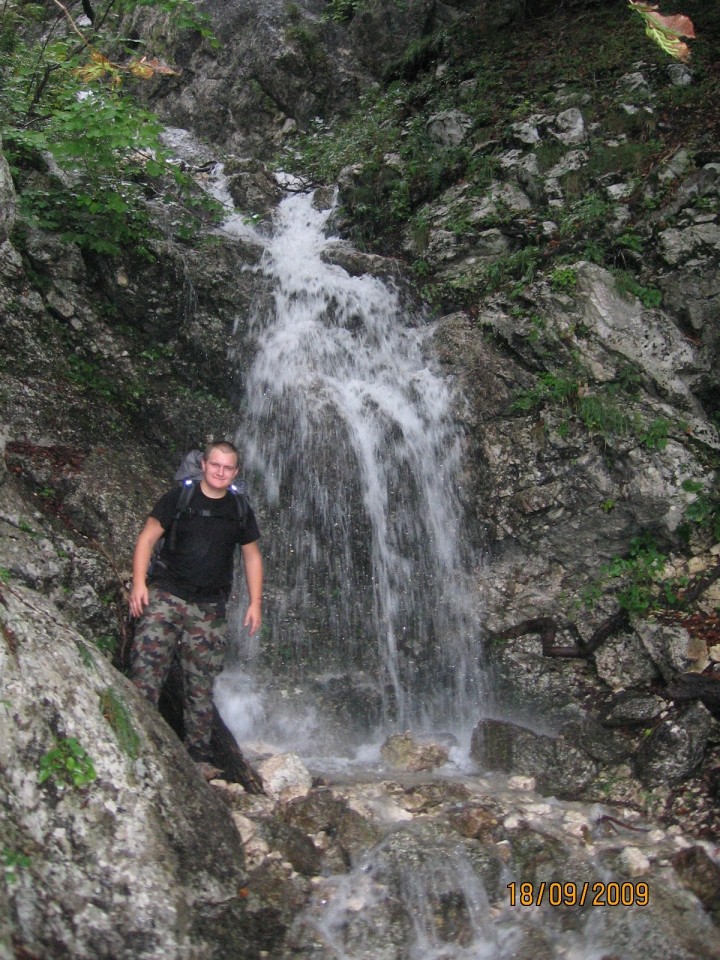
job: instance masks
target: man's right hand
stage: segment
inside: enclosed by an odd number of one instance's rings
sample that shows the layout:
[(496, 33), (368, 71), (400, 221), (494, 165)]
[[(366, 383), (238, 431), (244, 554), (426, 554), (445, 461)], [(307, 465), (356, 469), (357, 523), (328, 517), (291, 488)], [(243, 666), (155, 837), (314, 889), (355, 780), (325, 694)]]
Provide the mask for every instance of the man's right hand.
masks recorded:
[(130, 595), (129, 606), (131, 616), (136, 618), (140, 616), (147, 605), (149, 601), (149, 597), (147, 585), (143, 583), (137, 586), (134, 584)]
[(163, 536), (165, 531), (155, 518), (149, 517), (138, 538), (133, 557), (133, 584), (129, 604), (131, 616), (139, 617), (149, 602), (149, 598), (146, 578), (153, 550), (159, 539)]

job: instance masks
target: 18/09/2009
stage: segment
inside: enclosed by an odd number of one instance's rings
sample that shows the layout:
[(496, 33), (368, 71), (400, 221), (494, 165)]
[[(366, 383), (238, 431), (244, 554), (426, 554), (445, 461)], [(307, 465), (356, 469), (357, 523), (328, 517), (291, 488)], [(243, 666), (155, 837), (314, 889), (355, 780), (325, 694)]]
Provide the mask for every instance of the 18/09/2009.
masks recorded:
[(626, 882), (586, 881), (582, 883), (568, 882), (542, 882), (536, 884), (531, 882), (511, 883), (507, 885), (511, 907), (521, 907), (540, 906), (545, 903), (551, 906), (588, 906), (601, 907), (630, 906), (648, 906), (650, 898), (649, 885), (642, 880), (636, 883)]

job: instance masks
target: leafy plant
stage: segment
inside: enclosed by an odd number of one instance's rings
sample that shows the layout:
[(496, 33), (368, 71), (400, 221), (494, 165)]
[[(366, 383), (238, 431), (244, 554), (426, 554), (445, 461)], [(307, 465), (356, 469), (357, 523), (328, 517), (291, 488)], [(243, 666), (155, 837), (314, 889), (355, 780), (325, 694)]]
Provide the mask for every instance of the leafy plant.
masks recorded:
[(521, 249), (502, 257), (491, 263), (484, 270), (485, 285), (487, 289), (493, 290), (514, 279), (516, 283), (513, 293), (519, 294), (523, 286), (533, 280), (541, 258), (541, 250), (535, 245), (526, 245)]
[(87, 360), (75, 354), (71, 354), (68, 359), (69, 370), (66, 378), (86, 392), (101, 396), (106, 399), (111, 399), (114, 394), (114, 382), (102, 373), (97, 363), (93, 360)]
[[(95, 24), (85, 34), (67, 8), (55, 0), (63, 15), (58, 19), (41, 7), (8, 3), (0, 10), (0, 32), (6, 52), (0, 66), (0, 110), (4, 147), (16, 178), (29, 177), (18, 192), (22, 216), (93, 253), (116, 254), (129, 245), (148, 256), (148, 241), (154, 235), (143, 203), (148, 193), (186, 189), (189, 181), (168, 161), (157, 136), (161, 128), (158, 119), (121, 90), (123, 80), (176, 72), (164, 62), (125, 48), (120, 36), (120, 15), (143, 3), (108, 0), (103, 8), (96, 9)], [(179, 26), (191, 27), (209, 38), (206, 16), (197, 13), (190, 0), (158, 0), (153, 4), (169, 14)], [(42, 39), (32, 40), (31, 20), (39, 18), (43, 29)], [(29, 175), (40, 168), (48, 175), (42, 180)]]
[(584, 195), (579, 199), (570, 204), (568, 209), (561, 219), (559, 224), (561, 235), (571, 237), (576, 234), (590, 232), (602, 233), (602, 228), (607, 221), (613, 204), (602, 195), (595, 192)]
[(18, 878), (18, 870), (29, 867), (31, 863), (29, 856), (22, 852), (13, 850), (8, 847), (2, 847), (2, 860), (5, 882), (9, 885), (14, 884)]
[(106, 655), (110, 655), (114, 653), (117, 647), (117, 637), (110, 634), (99, 635), (93, 636), (93, 643), (96, 648)]
[(530, 330), (526, 338), (532, 343), (536, 343), (540, 341), (547, 322), (535, 312), (529, 318)]
[(621, 293), (633, 295), (639, 299), (645, 307), (650, 309), (659, 307), (662, 302), (662, 295), (661, 291), (653, 287), (646, 287), (639, 283), (633, 275), (626, 271), (620, 271), (615, 274), (615, 281), (617, 287)]
[(641, 434), (641, 443), (650, 449), (663, 450), (667, 446), (669, 435), (669, 422), (663, 418), (655, 418)]
[(367, 0), (329, 0), (328, 9), (323, 15), (323, 19), (327, 20), (331, 20), (337, 23), (346, 23), (352, 20), (356, 12), (364, 7)]
[(618, 602), (622, 608), (633, 614), (644, 615), (656, 603), (657, 597), (656, 581), (663, 570), (668, 558), (659, 551), (656, 543), (650, 535), (643, 534), (632, 538), (627, 556), (616, 557), (603, 570), (603, 574), (609, 579), (622, 578), (624, 584), (617, 594)]
[[(582, 383), (579, 377), (559, 372), (546, 372), (540, 375), (534, 387), (518, 392), (511, 407), (514, 412), (526, 412), (545, 406), (565, 409), (568, 418), (576, 418), (591, 433), (603, 437), (606, 441), (613, 437), (636, 436), (645, 447), (654, 450), (663, 450), (668, 443), (670, 424), (665, 418), (656, 418), (648, 424), (628, 406), (627, 395), (633, 396), (637, 392), (639, 374), (630, 365), (618, 369), (618, 381), (593, 389)], [(569, 425), (567, 419), (556, 428), (562, 437), (568, 434)]]
[(638, 367), (630, 361), (623, 361), (618, 366), (616, 371), (615, 382), (621, 392), (629, 396), (635, 396), (639, 393), (642, 383), (642, 376)]
[(97, 775), (92, 760), (76, 738), (62, 738), (56, 742), (56, 745), (45, 753), (40, 760), (38, 781), (41, 785), (49, 781), (62, 788), (69, 786), (79, 789), (84, 787), (93, 782)]
[(611, 436), (627, 436), (631, 431), (634, 424), (633, 418), (628, 414), (626, 410), (618, 405), (611, 396), (595, 394), (588, 394), (579, 398), (577, 406), (577, 414), (579, 418), (590, 432), (599, 434), (607, 439)]
[(618, 245), (634, 252), (641, 253), (643, 248), (643, 242), (635, 233), (627, 232), (620, 236), (617, 240)]
[(566, 404), (577, 397), (579, 392), (579, 384), (576, 379), (549, 372), (539, 375), (537, 387), (518, 393), (511, 407), (512, 411), (528, 411), (536, 408), (546, 402), (553, 404)]
[(689, 532), (688, 527), (691, 526), (708, 531), (714, 541), (720, 541), (720, 494), (706, 492), (705, 485), (697, 481), (686, 479), (681, 485), (683, 490), (691, 494), (695, 494), (695, 498), (687, 505), (685, 512), (685, 523), (683, 532), (688, 536)]
[(550, 282), (552, 289), (559, 292), (569, 292), (575, 289), (577, 282), (577, 271), (571, 267), (559, 267), (551, 274)]

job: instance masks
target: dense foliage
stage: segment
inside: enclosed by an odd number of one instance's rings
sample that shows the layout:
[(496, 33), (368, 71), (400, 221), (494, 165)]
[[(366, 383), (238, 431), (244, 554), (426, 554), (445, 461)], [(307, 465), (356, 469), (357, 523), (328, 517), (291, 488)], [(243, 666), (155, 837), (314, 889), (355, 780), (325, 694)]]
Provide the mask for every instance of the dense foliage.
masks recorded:
[[(4, 149), (20, 187), (21, 214), (27, 219), (95, 253), (114, 254), (130, 244), (142, 251), (153, 232), (143, 200), (156, 195), (163, 198), (184, 187), (182, 175), (168, 163), (159, 142), (160, 124), (150, 112), (140, 108), (129, 87), (158, 73), (173, 73), (172, 68), (150, 55), (138, 40), (123, 37), (124, 20), (138, 4), (136, 0), (108, 0), (95, 11), (88, 1), (66, 7), (55, 0), (55, 5), (9, 0), (0, 11), (0, 113)], [(179, 27), (192, 28), (211, 39), (207, 25), (189, 0), (159, 0), (154, 8)]]

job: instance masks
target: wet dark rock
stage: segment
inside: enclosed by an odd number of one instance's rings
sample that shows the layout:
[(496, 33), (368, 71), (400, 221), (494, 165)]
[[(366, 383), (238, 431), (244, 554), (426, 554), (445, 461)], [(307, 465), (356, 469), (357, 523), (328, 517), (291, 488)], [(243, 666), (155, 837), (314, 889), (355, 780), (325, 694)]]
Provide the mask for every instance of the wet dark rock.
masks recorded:
[(290, 865), (277, 859), (268, 859), (249, 874), (247, 887), (242, 891), (246, 900), (248, 917), (253, 929), (253, 941), (262, 957), (265, 950), (271, 955), (280, 948), (295, 918), (306, 905), (310, 891), (309, 882), (303, 877), (294, 875)]
[(350, 673), (327, 673), (313, 678), (311, 689), (327, 711), (346, 729), (369, 729), (381, 722), (382, 712), (382, 695), (376, 684), (366, 674)]
[(491, 800), (481, 804), (477, 803), (466, 804), (457, 809), (451, 810), (448, 815), (448, 822), (463, 837), (484, 841), (496, 839), (500, 832), (499, 828), (502, 820), (502, 812)]
[(713, 715), (716, 719), (720, 719), (720, 677), (713, 675), (706, 676), (695, 674), (681, 674), (673, 678), (669, 686), (668, 691), (675, 701), (680, 703), (695, 700), (700, 701)]
[(376, 827), (355, 810), (351, 809), (346, 800), (336, 797), (329, 789), (318, 789), (308, 796), (292, 800), (285, 805), (282, 814), (284, 822), (310, 835), (322, 833), (330, 839), (330, 849), (336, 851), (345, 869), (356, 862), (362, 851), (381, 837)]
[(696, 896), (714, 919), (716, 923), (720, 922), (720, 868), (715, 860), (711, 858), (705, 848), (697, 845), (686, 849), (679, 851), (672, 861), (673, 867), (680, 877), (684, 886)]
[(241, 784), (248, 793), (262, 793), (261, 781), (251, 764), (247, 761), (227, 726), (215, 707), (214, 712), (211, 746), (213, 761), (221, 767), (223, 774), (223, 778), (227, 781)]
[(352, 276), (361, 276), (365, 275), (378, 276), (390, 280), (400, 281), (405, 283), (407, 280), (402, 262), (356, 250), (351, 244), (341, 241), (336, 241), (323, 253), (323, 259), (330, 263), (338, 264)]
[(717, 733), (717, 726), (708, 710), (700, 704), (695, 704), (688, 708), (671, 715), (660, 722), (640, 744), (634, 760), (634, 767), (640, 779), (648, 785), (676, 783), (690, 776), (699, 766), (707, 749), (708, 739), (713, 732)]
[(430, 810), (444, 804), (453, 803), (461, 803), (469, 798), (469, 792), (466, 786), (461, 783), (444, 782), (440, 783), (426, 783), (406, 788), (403, 792), (401, 799), (402, 804), (405, 809), (418, 813)]
[[(413, 918), (407, 908), (413, 904), (413, 891), (428, 897), (422, 908), (423, 912), (430, 911), (433, 924), (441, 942), (463, 945), (472, 940), (472, 903), (467, 900), (472, 890), (471, 876), (466, 873), (469, 861), (461, 842), (455, 842), (439, 825), (417, 824), (411, 827), (400, 828), (388, 834), (381, 844), (374, 850), (367, 866), (368, 874), (375, 882), (386, 885), (397, 905), (397, 920), (409, 929), (405, 937), (411, 939)], [(429, 922), (426, 914), (416, 918), (422, 923)]]
[(609, 730), (588, 716), (581, 719), (567, 721), (560, 726), (559, 733), (566, 741), (581, 749), (597, 762), (606, 765), (615, 765), (621, 763), (628, 758), (635, 748), (635, 744), (627, 737), (615, 731)]
[(610, 727), (617, 726), (621, 727), (626, 726), (630, 727), (651, 725), (658, 717), (667, 704), (660, 696), (632, 691), (626, 691), (614, 697), (603, 716), (603, 724)]
[(262, 824), (261, 834), (272, 849), (276, 850), (290, 863), (296, 871), (305, 876), (312, 876), (321, 872), (322, 860), (322, 852), (318, 850), (310, 838), (301, 830), (281, 821), (269, 819)]
[(227, 187), (236, 208), (248, 216), (260, 216), (268, 218), (284, 194), (276, 179), (258, 160), (230, 158), (224, 165), (224, 172), (227, 177)]
[(433, 769), (444, 765), (448, 759), (448, 750), (440, 744), (420, 742), (408, 732), (390, 736), (381, 747), (381, 756), (384, 762), (392, 768), (410, 771), (417, 771)]
[(557, 870), (562, 868), (566, 847), (561, 840), (523, 824), (512, 833), (511, 845), (514, 870), (515, 875), (522, 878), (523, 882), (538, 883), (555, 875)]
[(572, 742), (563, 738), (546, 736), (505, 721), (483, 720), (474, 728), (470, 752), (481, 768), (534, 777), (540, 794), (567, 797), (578, 797), (597, 772), (598, 767), (590, 755)]

